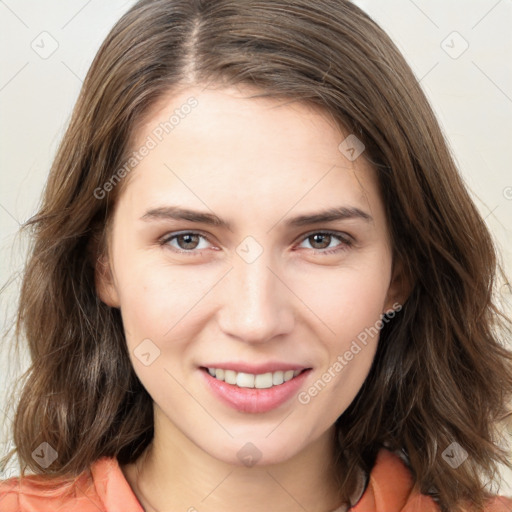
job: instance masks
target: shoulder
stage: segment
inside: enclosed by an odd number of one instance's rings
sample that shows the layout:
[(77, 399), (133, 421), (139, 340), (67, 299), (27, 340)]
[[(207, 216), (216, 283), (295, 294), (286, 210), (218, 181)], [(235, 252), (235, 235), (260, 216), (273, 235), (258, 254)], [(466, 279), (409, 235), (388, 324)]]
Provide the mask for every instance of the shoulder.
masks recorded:
[(512, 512), (512, 497), (496, 497), (488, 506), (485, 512)]
[[(393, 452), (383, 447), (379, 452), (373, 468), (369, 476), (367, 487), (360, 500), (352, 509), (353, 512), (382, 512), (390, 510), (401, 512), (440, 512), (440, 507), (431, 497), (421, 494), (414, 484), (412, 474), (408, 466), (407, 456), (400, 452)], [(503, 497), (496, 497), (486, 505), (485, 512), (512, 512), (512, 499)], [(468, 505), (467, 512), (472, 512), (472, 508)]]
[(117, 512), (121, 506), (123, 511), (130, 512), (144, 512), (123, 475), (116, 459), (104, 457), (94, 463), (90, 468), (74, 478), (50, 478), (40, 475), (32, 475), (21, 478), (15, 477), (0, 482), (0, 511), (5, 512), (52, 512), (59, 510), (86, 512)]
[(22, 478), (16, 477), (0, 482), (0, 511), (5, 512), (19, 512), (36, 510), (41, 512), (52, 511), (62, 508), (68, 510), (81, 510), (85, 512), (103, 510), (94, 487), (90, 471), (86, 471), (77, 477), (71, 479), (57, 478), (48, 478), (41, 475), (30, 475)]

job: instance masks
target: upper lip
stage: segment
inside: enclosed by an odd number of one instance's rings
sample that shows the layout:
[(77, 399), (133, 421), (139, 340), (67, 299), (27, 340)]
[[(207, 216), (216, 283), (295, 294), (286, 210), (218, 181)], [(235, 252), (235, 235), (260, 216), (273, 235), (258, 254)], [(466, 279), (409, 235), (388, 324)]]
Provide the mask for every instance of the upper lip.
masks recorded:
[(205, 368), (210, 368), (223, 369), (252, 374), (262, 374), (270, 372), (296, 370), (310, 369), (307, 367), (302, 365), (292, 364), (284, 362), (269, 362), (257, 365), (241, 362), (217, 362), (215, 363), (209, 363), (204, 365)]

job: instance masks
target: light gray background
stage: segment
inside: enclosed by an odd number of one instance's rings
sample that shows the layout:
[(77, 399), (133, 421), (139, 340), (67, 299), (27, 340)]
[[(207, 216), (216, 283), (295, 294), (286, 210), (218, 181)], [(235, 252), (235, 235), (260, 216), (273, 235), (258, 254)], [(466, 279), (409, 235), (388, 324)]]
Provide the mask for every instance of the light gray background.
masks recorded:
[[(502, 253), (502, 261), (510, 278), (512, 268), (512, 170), (512, 67), (510, 59), (512, 52), (512, 0), (387, 0), (356, 0), (357, 4), (372, 16), (392, 37), (412, 67), (432, 103), (466, 182)], [(0, 192), (0, 318), (4, 331), (12, 318), (19, 285), (25, 245), (16, 236), (19, 225), (35, 213), (51, 162), (66, 126), (87, 70), (98, 48), (112, 26), (135, 1), (117, 0), (78, 0), (37, 2), (33, 0), (0, 0), (0, 31), (2, 54), (0, 73), (0, 151), (1, 159)], [(19, 367), (7, 351), (8, 336), (0, 347), (0, 392), (5, 396), (12, 389), (12, 380), (24, 367), (23, 360)], [(502, 493), (512, 494), (512, 473), (505, 472)], [(0, 401), (0, 413), (7, 421), (13, 413), (6, 410), (3, 396)], [(4, 449), (10, 443), (6, 431), (0, 436)], [(8, 468), (0, 478), (13, 474)], [(510, 307), (510, 293), (505, 296)]]

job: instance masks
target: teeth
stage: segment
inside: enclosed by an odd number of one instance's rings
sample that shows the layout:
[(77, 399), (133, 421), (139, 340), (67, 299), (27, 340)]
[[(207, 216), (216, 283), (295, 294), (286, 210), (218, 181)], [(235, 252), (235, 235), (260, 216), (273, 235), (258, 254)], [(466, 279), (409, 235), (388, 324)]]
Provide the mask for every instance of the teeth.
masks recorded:
[(284, 372), (282, 371), (276, 371), (278, 372), (274, 372), (272, 376), (272, 384), (274, 385), (278, 385), (283, 383), (284, 381)]
[(229, 384), (235, 385), (237, 382), (237, 374), (235, 371), (229, 370), (225, 370), (224, 373), (224, 381)]
[(252, 374), (217, 368), (207, 368), (210, 375), (229, 384), (236, 385), (239, 387), (263, 389), (272, 387), (283, 383), (290, 380), (300, 374), (302, 370), (294, 370), (270, 372), (263, 374)]

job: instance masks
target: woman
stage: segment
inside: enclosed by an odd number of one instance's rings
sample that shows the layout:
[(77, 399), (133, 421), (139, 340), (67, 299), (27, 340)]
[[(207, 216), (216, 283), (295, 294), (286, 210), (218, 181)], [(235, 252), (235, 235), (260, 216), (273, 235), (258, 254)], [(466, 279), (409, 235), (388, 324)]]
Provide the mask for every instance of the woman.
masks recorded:
[(37, 474), (1, 483), (1, 510), (238, 510), (385, 511), (511, 510), (512, 502), (486, 490), (498, 462), (508, 463), (506, 450), (499, 446), (499, 428), (508, 414), (512, 388), (512, 355), (496, 332), (509, 327), (493, 301), (496, 256), (489, 233), (463, 185), (434, 116), (409, 67), (385, 33), (359, 9), (347, 1), (216, 1), (142, 0), (115, 25), (94, 60), (50, 174), (41, 211), (27, 224), (34, 227), (35, 245), (24, 277), (17, 327), (28, 339), (33, 362), (14, 420), (14, 439), (21, 464)]

